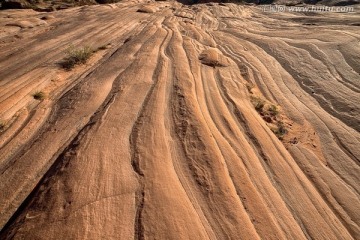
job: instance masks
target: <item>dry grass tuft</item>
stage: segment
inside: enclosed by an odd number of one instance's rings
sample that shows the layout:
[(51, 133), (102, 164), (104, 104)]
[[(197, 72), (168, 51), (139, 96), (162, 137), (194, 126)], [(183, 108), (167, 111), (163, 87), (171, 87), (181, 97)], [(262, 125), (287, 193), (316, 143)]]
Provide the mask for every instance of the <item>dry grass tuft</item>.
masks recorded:
[(64, 69), (69, 70), (73, 69), (76, 65), (85, 64), (90, 57), (91, 57), (94, 52), (93, 49), (87, 46), (79, 48), (70, 47), (67, 51), (66, 53), (67, 55), (63, 61), (62, 60), (61, 65)]
[(44, 100), (46, 96), (44, 92), (40, 91), (38, 91), (36, 92), (32, 95), (34, 99), (39, 100), (39, 101)]
[(251, 96), (251, 101), (255, 108), (257, 112), (262, 113), (263, 113), (265, 104), (265, 101), (259, 97), (257, 97)]
[(268, 112), (269, 112), (271, 116), (277, 116), (279, 113), (279, 111), (276, 105), (272, 105), (268, 108)]
[(281, 140), (282, 140), (284, 136), (288, 131), (285, 126), (283, 122), (282, 121), (278, 121), (277, 124), (276, 128), (273, 128), (271, 129), (277, 137)]

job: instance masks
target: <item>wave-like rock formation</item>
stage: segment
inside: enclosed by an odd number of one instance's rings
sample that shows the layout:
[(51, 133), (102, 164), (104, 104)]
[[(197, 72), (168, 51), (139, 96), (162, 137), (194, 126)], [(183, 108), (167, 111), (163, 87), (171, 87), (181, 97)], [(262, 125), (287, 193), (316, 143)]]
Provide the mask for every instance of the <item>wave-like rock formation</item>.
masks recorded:
[[(318, 239), (360, 239), (360, 168), (359, 164), (360, 150), (360, 54), (359, 9), (355, 7), (355, 13), (265, 13), (259, 7), (230, 4), (202, 4), (188, 7), (176, 2), (151, 2), (126, 1), (116, 4), (80, 7), (45, 14), (26, 10), (0, 11), (0, 118), (2, 122), (0, 140), (0, 239)], [(60, 64), (66, 56), (65, 51), (70, 45), (76, 48), (89, 46), (97, 50), (86, 64), (67, 70), (62, 69)]]

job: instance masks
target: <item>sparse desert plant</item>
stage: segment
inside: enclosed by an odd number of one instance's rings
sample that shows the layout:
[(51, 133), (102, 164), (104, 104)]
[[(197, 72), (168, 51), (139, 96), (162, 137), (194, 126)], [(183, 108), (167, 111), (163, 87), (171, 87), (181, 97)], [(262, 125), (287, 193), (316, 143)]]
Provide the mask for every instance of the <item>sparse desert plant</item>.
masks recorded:
[(263, 111), (263, 109), (265, 105), (265, 101), (262, 99), (258, 97), (251, 97), (251, 101), (254, 106), (257, 112), (258, 111), (260, 113), (264, 112)]
[(76, 66), (77, 65), (81, 64), (85, 64), (94, 52), (93, 49), (87, 46), (79, 48), (74, 48), (72, 45), (66, 52), (67, 56), (65, 58), (61, 63), (61, 65), (64, 69), (69, 70), (70, 70)]
[(280, 122), (277, 122), (277, 124), (276, 128), (273, 128), (271, 129), (277, 137), (281, 140), (283, 139), (283, 137), (287, 132), (287, 130), (283, 122), (282, 121), (278, 121)]
[(262, 112), (264, 106), (264, 102), (262, 101), (261, 101), (257, 102), (257, 104), (255, 105), (255, 109), (259, 112)]
[(277, 116), (279, 113), (279, 111), (276, 105), (270, 105), (270, 108), (269, 106), (268, 110), (270, 114), (270, 115), (275, 116)]
[(41, 100), (45, 99), (45, 93), (41, 91), (38, 91), (36, 92), (32, 95), (34, 99), (38, 100), (42, 101)]

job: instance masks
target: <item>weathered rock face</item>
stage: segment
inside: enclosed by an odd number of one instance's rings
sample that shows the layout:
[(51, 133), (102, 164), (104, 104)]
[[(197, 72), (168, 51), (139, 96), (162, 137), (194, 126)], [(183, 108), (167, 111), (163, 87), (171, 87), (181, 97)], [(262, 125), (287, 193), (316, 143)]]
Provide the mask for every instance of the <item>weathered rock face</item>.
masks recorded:
[(242, 3), (262, 5), (263, 4), (275, 4), (292, 6), (302, 4), (320, 4), (330, 6), (342, 6), (360, 4), (360, 0), (240, 0), (236, 1), (232, 0), (177, 0), (180, 2), (184, 4), (188, 4), (215, 3), (235, 3), (244, 4)]
[[(1, 3), (1, 7), (0, 10), (3, 9), (33, 9), (37, 11), (47, 12), (74, 7), (79, 6), (96, 4), (97, 2), (94, 0), (73, 0), (69, 1), (65, 0), (44, 1), (40, 0), (5, 0)], [(112, 0), (98, 0), (99, 2), (97, 3), (111, 3)]]
[(112, 3), (119, 2), (119, 0), (94, 0), (98, 3), (101, 4), (107, 4)]
[[(45, 13), (31, 10), (0, 10), (0, 239), (56, 240), (61, 239), (89, 240), (150, 239), (198, 240), (317, 239), (360, 239), (360, 75), (359, 14), (338, 13), (264, 12), (262, 6), (230, 4), (201, 4), (190, 6), (174, 2), (146, 2), (135, 0), (112, 4), (85, 6)], [(81, 62), (70, 69), (61, 63), (69, 59)]]
[(141, 6), (138, 10), (138, 12), (149, 13), (155, 13), (157, 10), (158, 12), (158, 10), (157, 6), (148, 4), (146, 5)]
[[(67, 1), (63, 0), (49, 1), (18, 0), (3, 0), (2, 4), (0, 9), (20, 9), (31, 8), (40, 11), (52, 11), (72, 7), (85, 5), (89, 5), (97, 3), (102, 4), (106, 4), (119, 2), (119, 0), (81, 0)], [(227, 3), (233, 2), (241, 4), (243, 3), (264, 4), (272, 4), (291, 5), (304, 4), (302, 3), (311, 4), (320, 4), (332, 6), (342, 6), (358, 4), (360, 3), (360, 0), (241, 0), (237, 1), (229, 0), (179, 0), (177, 1), (183, 4), (189, 4), (214, 3)]]
[(1, 9), (19, 9), (30, 8), (30, 3), (25, 0), (6, 0), (1, 2)]
[(230, 65), (230, 63), (229, 59), (222, 54), (218, 49), (214, 48), (210, 48), (201, 52), (200, 56), (199, 54), (199, 59), (203, 64), (214, 67), (226, 67)]

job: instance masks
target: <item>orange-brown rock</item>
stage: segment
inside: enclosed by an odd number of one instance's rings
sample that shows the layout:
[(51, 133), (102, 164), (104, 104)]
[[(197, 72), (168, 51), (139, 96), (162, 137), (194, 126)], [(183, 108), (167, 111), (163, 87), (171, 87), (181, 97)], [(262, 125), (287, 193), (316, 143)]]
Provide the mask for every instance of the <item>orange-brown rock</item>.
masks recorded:
[[(265, 13), (260, 7), (225, 4), (186, 6), (176, 2), (148, 2), (133, 0), (114, 4), (86, 6), (46, 13), (29, 10), (7, 10), (0, 13), (0, 239), (279, 239), (360, 239), (360, 164), (360, 109), (359, 20), (359, 14), (322, 12), (311, 15), (299, 12)], [(63, 69), (60, 63), (71, 58), (74, 62), (70, 69)], [(145, 6), (155, 11), (137, 12)]]

